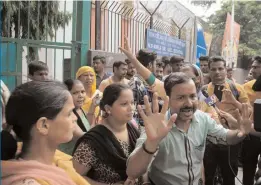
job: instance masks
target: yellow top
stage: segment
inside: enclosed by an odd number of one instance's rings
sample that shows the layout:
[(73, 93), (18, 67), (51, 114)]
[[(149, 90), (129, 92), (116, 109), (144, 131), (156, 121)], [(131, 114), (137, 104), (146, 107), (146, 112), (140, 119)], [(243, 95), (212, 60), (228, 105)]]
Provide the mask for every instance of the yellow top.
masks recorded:
[[(56, 150), (55, 155), (53, 160), (53, 164), (58, 167), (62, 169), (66, 172), (73, 182), (75, 182), (76, 185), (90, 185), (90, 183), (75, 171), (75, 170), (72, 163), (72, 156), (66, 154), (58, 150)], [(39, 184), (44, 185), (52, 185), (46, 181), (39, 179), (35, 179)]]
[[(55, 155), (53, 160), (53, 164), (58, 167), (64, 170), (76, 185), (90, 185), (87, 181), (86, 179), (85, 179), (75, 171), (75, 170), (72, 163), (72, 156), (66, 154), (58, 150), (56, 150)], [(51, 184), (43, 180), (39, 179), (35, 179), (39, 184), (44, 185), (51, 185)], [(22, 142), (18, 142), (18, 154), (21, 150), (22, 146)]]
[[(238, 101), (241, 103), (249, 103), (249, 100), (247, 94), (244, 89), (242, 85), (235, 83), (235, 86), (239, 93), (239, 97)], [(229, 113), (233, 115), (234, 116), (233, 114), (236, 108), (234, 105), (230, 104), (219, 103), (219, 107), (218, 107), (219, 109)], [(207, 91), (210, 97), (211, 96), (214, 94), (214, 86), (211, 82), (208, 86)], [(226, 82), (225, 81), (224, 89), (228, 89), (231, 90), (229, 84)]]
[(249, 100), (252, 106), (254, 105), (254, 101), (257, 99), (261, 99), (261, 92), (255, 92), (252, 88), (252, 87), (256, 81), (257, 80), (252, 80), (248, 82), (243, 85), (244, 88), (246, 93), (247, 93)]
[(77, 185), (90, 185), (90, 183), (88, 183), (86, 179), (85, 179), (75, 171), (75, 170), (72, 163), (72, 156), (66, 154), (58, 150), (56, 150), (55, 155), (53, 161), (53, 162), (56, 166), (65, 170), (65, 171)]

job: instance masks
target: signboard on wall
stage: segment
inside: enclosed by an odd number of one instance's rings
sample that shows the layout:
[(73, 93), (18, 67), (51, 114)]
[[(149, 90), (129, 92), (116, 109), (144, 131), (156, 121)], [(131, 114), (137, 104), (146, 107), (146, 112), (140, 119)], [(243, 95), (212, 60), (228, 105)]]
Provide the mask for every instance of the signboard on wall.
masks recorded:
[(156, 31), (151, 29), (147, 29), (146, 38), (146, 45), (147, 49), (154, 51), (160, 56), (171, 56), (175, 55), (185, 57), (186, 53), (186, 42), (183, 40), (170, 36), (166, 34), (160, 33)]
[(200, 64), (199, 60), (200, 56), (206, 56), (207, 54), (207, 48), (204, 35), (204, 31), (200, 24), (198, 24), (197, 27), (197, 38), (196, 53), (196, 63), (200, 68)]

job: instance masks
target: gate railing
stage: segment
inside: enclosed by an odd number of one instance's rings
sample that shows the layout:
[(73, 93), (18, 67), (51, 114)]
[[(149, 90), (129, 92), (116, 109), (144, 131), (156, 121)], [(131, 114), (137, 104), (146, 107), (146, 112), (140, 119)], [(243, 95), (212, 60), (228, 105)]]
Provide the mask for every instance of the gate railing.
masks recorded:
[[(131, 47), (134, 53), (140, 49), (145, 47), (146, 30), (150, 25), (150, 16), (137, 10), (134, 6), (129, 5), (125, 2), (126, 3), (115, 1), (101, 1), (99, 6), (100, 12), (100, 16), (95, 16), (95, 10), (97, 3), (93, 2), (92, 4), (91, 19), (91, 49), (99, 49), (104, 51), (117, 53), (119, 52), (118, 47), (123, 44), (124, 35), (128, 36)], [(162, 33), (165, 33), (174, 36), (178, 36), (178, 30), (176, 26), (155, 18), (153, 28), (154, 29)], [(96, 35), (95, 29), (96, 21), (101, 23), (97, 26), (101, 29), (99, 31), (100, 35)], [(97, 47), (97, 39), (99, 40), (98, 44), (101, 45)]]
[[(50, 78), (60, 80), (75, 76), (75, 57), (79, 43), (75, 42), (76, 34), (76, 2), (70, 1), (41, 1), (4, 1), (0, 2), (1, 18), (1, 44), (2, 48), (1, 53), (1, 78), (8, 86), (11, 89), (24, 82), (28, 81), (27, 73), (28, 75), (27, 67), (30, 62), (35, 60), (39, 60), (47, 63), (49, 70)], [(69, 64), (68, 74), (64, 67), (64, 66)]]

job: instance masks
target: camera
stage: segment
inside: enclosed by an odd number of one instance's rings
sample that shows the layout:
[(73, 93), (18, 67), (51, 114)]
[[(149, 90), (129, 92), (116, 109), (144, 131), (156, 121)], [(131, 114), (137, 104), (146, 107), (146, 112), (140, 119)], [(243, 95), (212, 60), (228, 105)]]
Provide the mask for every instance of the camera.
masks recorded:
[(102, 95), (101, 96), (100, 92), (96, 91), (93, 95), (92, 97), (94, 98), (94, 101), (96, 105), (100, 105), (100, 103)]

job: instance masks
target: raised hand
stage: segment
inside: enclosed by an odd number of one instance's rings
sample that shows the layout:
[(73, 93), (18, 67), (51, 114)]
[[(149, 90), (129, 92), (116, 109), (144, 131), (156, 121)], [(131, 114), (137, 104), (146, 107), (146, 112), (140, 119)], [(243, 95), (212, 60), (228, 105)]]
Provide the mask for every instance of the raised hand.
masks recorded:
[(159, 144), (162, 139), (166, 136), (171, 129), (176, 119), (177, 115), (175, 114), (171, 116), (170, 120), (167, 121), (165, 118), (165, 115), (168, 109), (169, 100), (167, 96), (166, 99), (165, 97), (163, 106), (161, 111), (159, 114), (158, 97), (156, 93), (153, 94), (152, 109), (151, 111), (151, 107), (149, 103), (148, 98), (147, 96), (144, 97), (145, 109), (146, 115), (144, 112), (141, 107), (142, 106), (138, 106), (138, 110), (144, 122), (146, 134), (147, 136), (147, 140), (154, 143)]
[(149, 69), (142, 65), (142, 63), (138, 61), (135, 54), (132, 54), (132, 51), (129, 45), (127, 37), (125, 35), (124, 40), (124, 47), (119, 47), (120, 50), (128, 57), (129, 61), (133, 64), (137, 71), (137, 73), (141, 75), (143, 79), (148, 79), (151, 74), (151, 71)]
[(253, 126), (252, 122), (249, 117), (249, 113), (248, 104), (244, 103), (242, 105), (241, 116), (238, 110), (236, 112), (236, 117), (239, 124), (239, 130), (238, 137), (242, 137), (250, 133), (250, 132), (253, 128)]
[(119, 47), (120, 50), (131, 60), (136, 60), (135, 54), (134, 56), (132, 53), (132, 51), (130, 47), (128, 41), (128, 39), (125, 35), (124, 37), (124, 47)]
[(231, 91), (232, 90), (226, 89), (221, 90), (223, 91), (222, 98), (221, 102), (227, 104), (233, 104), (237, 103), (237, 101)]

